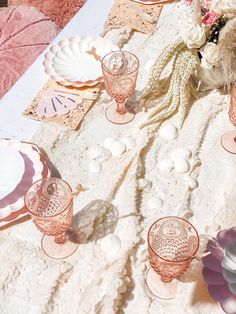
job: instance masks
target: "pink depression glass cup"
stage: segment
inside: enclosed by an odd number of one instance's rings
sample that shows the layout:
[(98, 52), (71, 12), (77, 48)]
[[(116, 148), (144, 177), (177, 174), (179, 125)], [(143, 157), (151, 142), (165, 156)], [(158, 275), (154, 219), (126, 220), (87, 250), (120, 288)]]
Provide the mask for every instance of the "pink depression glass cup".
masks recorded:
[(74, 253), (78, 246), (78, 244), (67, 239), (66, 232), (70, 227), (72, 223), (73, 213), (73, 199), (72, 190), (68, 183), (60, 179), (51, 177), (52, 178), (45, 178), (36, 182), (30, 187), (25, 196), (25, 204), (34, 223), (40, 232), (44, 233), (41, 244), (43, 250), (49, 257), (57, 259), (65, 258)]
[(152, 224), (148, 232), (148, 256), (151, 267), (147, 270), (146, 280), (147, 286), (154, 296), (165, 299), (171, 299), (175, 297), (177, 293), (177, 281), (172, 279), (177, 278), (187, 270), (199, 246), (199, 237), (195, 228), (187, 221), (179, 217), (169, 216), (170, 217), (165, 217), (158, 220)]
[[(227, 132), (222, 136), (221, 143), (224, 149), (229, 152), (233, 154), (236, 154), (236, 130), (232, 130)], [(232, 85), (230, 97), (229, 116), (230, 121), (235, 128), (236, 126), (236, 83), (235, 83)]]
[(133, 54), (129, 52), (123, 51), (115, 51), (109, 53), (102, 58), (101, 65), (104, 79), (105, 87), (109, 95), (115, 99), (116, 103), (111, 104), (106, 110), (105, 114), (107, 119), (111, 122), (117, 124), (125, 124), (133, 120), (135, 114), (126, 110), (125, 103), (126, 99), (134, 92), (136, 84), (137, 77), (139, 66), (139, 61), (137, 57)]

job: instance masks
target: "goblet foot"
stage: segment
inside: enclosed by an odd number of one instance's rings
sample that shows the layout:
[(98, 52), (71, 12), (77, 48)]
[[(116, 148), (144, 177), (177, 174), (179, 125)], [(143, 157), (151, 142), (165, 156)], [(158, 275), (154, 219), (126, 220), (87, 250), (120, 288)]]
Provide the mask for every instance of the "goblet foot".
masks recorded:
[(233, 154), (236, 154), (236, 130), (234, 130), (232, 131), (227, 132), (222, 136), (221, 141), (222, 147), (227, 151)]
[(52, 258), (57, 259), (61, 259), (66, 258), (73, 254), (76, 250), (78, 247), (78, 243), (75, 243), (68, 240), (61, 244), (56, 243), (55, 241), (55, 237), (46, 235), (44, 235), (41, 241), (41, 245), (43, 250), (45, 254)]
[(107, 119), (111, 122), (115, 124), (125, 124), (130, 122), (134, 119), (135, 115), (135, 114), (132, 113), (127, 111), (125, 113), (121, 114), (117, 112), (117, 106), (114, 102), (114, 104), (111, 104), (106, 110), (105, 114)]
[(151, 267), (147, 270), (146, 275), (146, 284), (149, 291), (152, 295), (152, 296), (157, 297), (163, 299), (172, 299), (176, 297), (177, 296), (178, 288), (178, 283), (176, 279), (174, 279), (170, 282), (163, 282), (160, 277)]

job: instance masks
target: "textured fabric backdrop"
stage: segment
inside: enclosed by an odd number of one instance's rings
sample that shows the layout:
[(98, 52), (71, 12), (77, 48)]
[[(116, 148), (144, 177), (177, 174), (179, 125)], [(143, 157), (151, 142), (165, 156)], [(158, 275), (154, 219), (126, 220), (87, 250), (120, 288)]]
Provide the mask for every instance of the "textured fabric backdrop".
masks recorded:
[(26, 6), (20, 6), (16, 7), (13, 6), (0, 9), (0, 72), (1, 76), (0, 89), (0, 98), (5, 94), (16, 81), (55, 37), (60, 30), (60, 28), (46, 16), (35, 8)]
[(10, 5), (18, 5), (23, 4), (33, 6), (40, 10), (40, 11), (46, 15), (59, 26), (62, 28), (64, 27), (83, 5), (86, 1), (87, 0), (48, 0), (44, 1), (40, 0), (9, 0), (8, 3)]

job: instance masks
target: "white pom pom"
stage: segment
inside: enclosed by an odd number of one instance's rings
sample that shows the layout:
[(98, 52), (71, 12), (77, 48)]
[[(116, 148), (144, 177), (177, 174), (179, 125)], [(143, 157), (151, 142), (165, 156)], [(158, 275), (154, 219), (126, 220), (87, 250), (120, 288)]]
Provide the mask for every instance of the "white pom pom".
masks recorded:
[(163, 126), (162, 126), (160, 130), (160, 133), (159, 133), (161, 137), (168, 140), (172, 140), (176, 138), (178, 134), (178, 131), (176, 127), (172, 124), (167, 124)]
[(124, 143), (122, 143), (117, 141), (111, 145), (109, 149), (113, 157), (114, 156), (118, 156), (122, 155), (125, 151), (126, 148)]
[(190, 169), (190, 165), (188, 161), (186, 159), (182, 158), (179, 158), (175, 160), (175, 165), (174, 165), (176, 173), (187, 173)]
[(184, 178), (184, 184), (190, 188), (191, 190), (197, 188), (198, 186), (198, 181), (194, 178), (190, 176), (186, 176), (188, 177)]
[(177, 148), (179, 149), (175, 149), (171, 154), (171, 159), (174, 161), (179, 158), (183, 158), (187, 159), (187, 160), (191, 158), (192, 154), (191, 150), (183, 148)]
[(103, 250), (107, 257), (109, 259), (119, 255), (121, 246), (121, 241), (119, 237), (113, 234), (109, 234), (99, 241), (100, 243), (101, 249)]

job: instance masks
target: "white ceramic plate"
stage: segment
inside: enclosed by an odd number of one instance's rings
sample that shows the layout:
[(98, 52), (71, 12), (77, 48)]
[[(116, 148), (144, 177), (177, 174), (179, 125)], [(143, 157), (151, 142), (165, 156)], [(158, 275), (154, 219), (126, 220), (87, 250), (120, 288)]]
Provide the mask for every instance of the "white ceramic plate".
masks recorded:
[(119, 50), (119, 47), (115, 45), (112, 41), (100, 37), (86, 36), (82, 36), (80, 37), (75, 37), (63, 40), (56, 45), (50, 48), (49, 52), (45, 56), (44, 65), (46, 73), (54, 80), (65, 86), (72, 85), (70, 86), (81, 87), (86, 85), (90, 86), (94, 85), (103, 80), (100, 60), (109, 52)]
[(0, 200), (2, 199), (11, 193), (16, 187), (21, 180), (25, 170), (25, 166), (24, 161), (22, 157), (18, 151), (11, 147), (3, 146), (4, 147), (0, 147)]
[(0, 219), (4, 219), (13, 213), (18, 211), (24, 207), (24, 196), (26, 192), (33, 182), (41, 179), (44, 171), (45, 165), (42, 161), (40, 153), (36, 145), (31, 144), (22, 142), (15, 140), (0, 139), (0, 150), (4, 147), (8, 147), (14, 150), (20, 154), (23, 161), (25, 170), (22, 177), (21, 181), (17, 185), (14, 191), (13, 191), (0, 200)]
[[(0, 228), (5, 226), (9, 224), (11, 224), (28, 215), (27, 208), (26, 210), (25, 206), (16, 211), (12, 211), (10, 215), (3, 219), (0, 219)], [(45, 160), (41, 154), (41, 162), (44, 164), (42, 173), (41, 175), (43, 179), (50, 176), (50, 171)], [(26, 156), (22, 157), (26, 159), (26, 163), (30, 163), (27, 166), (27, 172), (25, 172), (26, 177), (29, 173), (33, 173), (35, 172), (34, 170), (32, 161), (25, 155)], [(17, 196), (17, 198), (24, 198), (24, 196), (27, 190), (28, 190), (28, 186), (25, 186), (26, 190), (25, 191), (22, 185), (21, 188), (21, 192), (19, 191), (16, 193), (13, 192), (11, 196), (9, 196), (11, 199), (12, 195)], [(31, 180), (29, 184), (29, 187), (32, 183), (32, 177), (31, 175)]]

